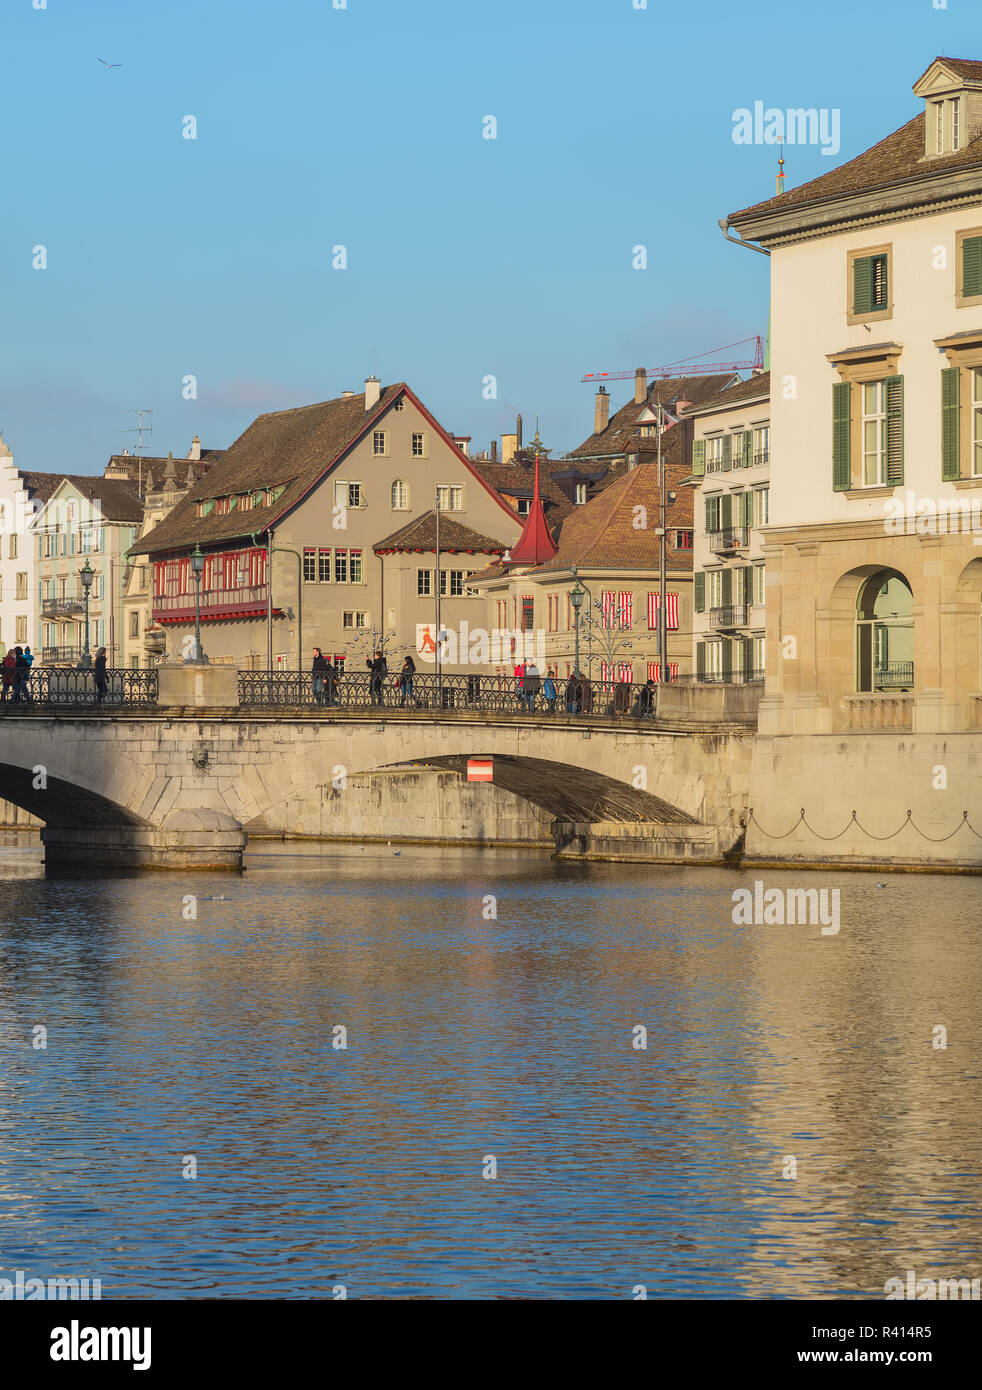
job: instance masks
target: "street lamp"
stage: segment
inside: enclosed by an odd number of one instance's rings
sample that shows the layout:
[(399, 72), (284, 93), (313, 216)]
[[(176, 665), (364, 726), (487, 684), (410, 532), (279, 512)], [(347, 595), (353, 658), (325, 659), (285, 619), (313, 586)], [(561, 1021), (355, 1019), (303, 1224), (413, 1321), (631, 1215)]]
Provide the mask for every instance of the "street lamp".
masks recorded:
[(91, 668), (89, 608), (90, 592), (95, 573), (90, 564), (87, 557), (83, 568), (78, 572), (83, 588), (85, 607), (85, 634), (84, 649), (80, 664), (80, 669), (87, 669)]
[(574, 674), (578, 676), (580, 668), (579, 663), (579, 614), (585, 595), (585, 591), (580, 584), (577, 576), (575, 586), (569, 593), (569, 599), (574, 611)]
[(205, 559), (204, 553), (201, 551), (200, 544), (196, 544), (195, 550), (191, 554), (190, 561), (195, 583), (195, 632), (194, 655), (185, 659), (187, 664), (208, 664), (208, 659), (202, 649), (200, 635), (200, 591)]

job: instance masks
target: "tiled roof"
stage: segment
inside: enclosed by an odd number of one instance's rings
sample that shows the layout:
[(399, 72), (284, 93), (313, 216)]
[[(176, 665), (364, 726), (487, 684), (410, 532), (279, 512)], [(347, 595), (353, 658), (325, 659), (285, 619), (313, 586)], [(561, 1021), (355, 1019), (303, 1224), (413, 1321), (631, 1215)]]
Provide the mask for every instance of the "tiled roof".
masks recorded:
[(20, 475), (32, 498), (44, 502), (50, 498), (64, 475), (57, 473), (48, 473), (20, 470)]
[[(636, 401), (632, 400), (614, 414), (603, 431), (593, 434), (569, 454), (569, 458), (616, 455), (625, 452), (632, 437), (636, 436), (638, 416), (645, 407)], [(649, 405), (660, 404), (667, 407), (680, 398), (695, 405), (721, 391), (735, 374), (727, 372), (702, 376), (657, 379), (648, 386), (647, 401)]]
[(55, 481), (55, 486), (43, 501), (48, 502), (62, 481), (67, 481), (83, 496), (97, 504), (102, 518), (107, 521), (139, 523), (144, 517), (144, 504), (138, 492), (125, 481), (105, 478), (100, 475), (85, 475), (51, 474)]
[(770, 388), (770, 372), (765, 371), (733, 386), (700, 404), (692, 407), (683, 413), (690, 414), (723, 407), (759, 397), (768, 397)]
[(923, 111), (903, 126), (869, 149), (836, 169), (777, 196), (732, 214), (727, 219), (730, 225), (771, 212), (823, 201), (852, 193), (869, 191), (915, 178), (929, 177), (941, 170), (948, 171), (982, 162), (982, 134), (959, 151), (925, 160), (925, 115)]
[[(532, 498), (534, 466), (531, 461), (524, 463), (517, 461), (506, 463), (483, 460), (471, 460), (491, 487), (505, 495)], [(551, 528), (555, 528), (572, 509), (574, 504), (551, 478), (552, 471), (561, 469), (566, 466), (562, 460), (540, 458), (540, 493), (546, 517)]]
[[(436, 551), (436, 510), (431, 510), (373, 545), (373, 550), (377, 553), (400, 551)], [(507, 543), (481, 534), (460, 522), (449, 517), (441, 511), (440, 524), (440, 542), (441, 552), (467, 552), (497, 554), (503, 553), (508, 547)]]
[[(403, 381), (382, 389), (378, 403), (366, 412), (363, 393), (324, 402), (259, 416), (158, 526), (129, 550), (131, 554), (178, 550), (242, 538), (264, 531), (293, 509), (355, 443), (371, 430), (400, 394), (410, 399), (447, 444), (454, 449), (453, 441)], [(282, 486), (284, 490), (276, 502), (240, 513), (237, 509), (220, 516), (215, 509), (201, 518), (196, 516), (196, 501)], [(458, 452), (462, 467), (479, 477), (471, 462)], [(498, 498), (504, 512), (507, 505)]]
[[(656, 533), (660, 503), (657, 465), (647, 460), (622, 477), (612, 480), (602, 493), (586, 504), (576, 508), (563, 524), (556, 556), (529, 571), (531, 578), (568, 570), (572, 565), (616, 569), (657, 570), (659, 563), (659, 539)], [(676, 502), (667, 509), (668, 529), (692, 529), (692, 490), (678, 486), (688, 470), (682, 431), (671, 430), (664, 436), (663, 449), (667, 485), (677, 491)], [(675, 552), (668, 547), (668, 569), (691, 569), (693, 551)], [(483, 580), (505, 576), (511, 567), (494, 563), (476, 576)], [(637, 527), (637, 506), (645, 507), (647, 527)]]
[[(135, 484), (142, 493), (161, 490), (169, 461), (167, 457), (114, 454), (109, 459), (105, 470), (124, 470), (131, 483)], [(222, 458), (225, 451), (201, 448), (201, 458), (196, 460), (180, 457), (171, 459), (177, 484), (183, 485), (190, 465), (195, 479), (199, 479)]]
[(982, 81), (982, 61), (957, 59), (940, 56), (933, 61), (942, 63), (958, 77), (975, 81)]

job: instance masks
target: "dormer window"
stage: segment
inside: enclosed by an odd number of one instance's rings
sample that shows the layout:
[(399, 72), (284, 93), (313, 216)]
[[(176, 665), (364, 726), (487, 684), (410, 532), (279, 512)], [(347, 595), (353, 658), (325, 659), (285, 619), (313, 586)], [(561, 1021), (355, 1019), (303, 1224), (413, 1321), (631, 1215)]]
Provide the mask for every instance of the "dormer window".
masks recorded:
[(587, 482), (577, 482), (574, 486), (574, 503), (578, 506), (585, 505), (587, 501)]
[(972, 60), (937, 58), (914, 85), (914, 93), (925, 100), (925, 137), (924, 158), (928, 160), (960, 152), (980, 134), (982, 111), (979, 95), (982, 90), (982, 63)]

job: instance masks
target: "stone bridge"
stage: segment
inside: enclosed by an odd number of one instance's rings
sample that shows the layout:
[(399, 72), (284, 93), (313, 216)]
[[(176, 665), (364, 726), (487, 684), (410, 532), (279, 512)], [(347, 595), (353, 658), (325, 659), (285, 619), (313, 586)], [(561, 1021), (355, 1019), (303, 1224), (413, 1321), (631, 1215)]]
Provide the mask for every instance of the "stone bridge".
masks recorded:
[[(135, 708), (111, 713), (84, 708), (54, 712), (39, 708), (0, 713), (0, 796), (41, 819), (48, 870), (74, 872), (115, 868), (238, 868), (248, 834), (289, 834), (310, 823), (328, 838), (361, 838), (349, 806), (349, 789), (362, 774), (419, 767), (464, 775), (469, 757), (493, 758), (494, 786), (470, 785), (474, 797), (511, 795), (540, 809), (560, 852), (584, 852), (593, 840), (616, 858), (618, 841), (644, 851), (624, 856), (721, 862), (740, 841), (748, 799), (752, 738), (747, 732), (670, 732), (637, 722), (510, 714), (475, 716), (410, 711), (260, 710), (232, 707)], [(419, 838), (444, 839), (434, 806), (418, 806)]]

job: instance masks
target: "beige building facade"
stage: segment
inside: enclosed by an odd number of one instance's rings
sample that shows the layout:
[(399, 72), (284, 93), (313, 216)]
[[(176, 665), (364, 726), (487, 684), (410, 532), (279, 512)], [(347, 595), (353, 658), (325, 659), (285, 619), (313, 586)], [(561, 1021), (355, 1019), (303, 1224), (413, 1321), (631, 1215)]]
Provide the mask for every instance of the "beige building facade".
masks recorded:
[(724, 391), (711, 401), (687, 411), (694, 423), (692, 483), (694, 490), (693, 669), (699, 678), (710, 682), (763, 679), (765, 666), (765, 561), (762, 538), (769, 519), (770, 432), (769, 427), (769, 373), (762, 373)]

